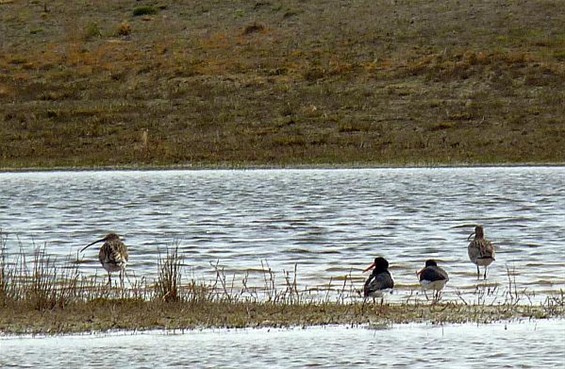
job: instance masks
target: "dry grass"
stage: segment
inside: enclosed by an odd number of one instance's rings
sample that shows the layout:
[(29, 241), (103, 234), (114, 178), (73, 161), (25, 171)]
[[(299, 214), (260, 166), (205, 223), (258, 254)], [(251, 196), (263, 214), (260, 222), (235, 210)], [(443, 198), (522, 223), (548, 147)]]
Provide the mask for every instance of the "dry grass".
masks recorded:
[(267, 2), (167, 1), (158, 3), (99, 0), (95, 5), (57, 0), (1, 3), (0, 108), (0, 168), (139, 165), (234, 166), (262, 165), (375, 164), (543, 163), (564, 162), (565, 127), (563, 123), (565, 23), (560, 1), (475, 2), (383, 1), (357, 1), (339, 5), (327, 0)]
[(565, 315), (565, 292), (548, 297), (542, 304), (528, 301), (528, 293), (517, 289), (510, 270), (508, 289), (501, 291), (479, 288), (474, 301), (467, 301), (460, 295), (460, 301), (425, 301), (410, 297), (403, 302), (378, 304), (352, 297), (357, 294), (350, 277), (344, 278), (342, 286), (337, 288), (329, 281), (326, 295), (311, 295), (307, 290), (298, 291), (296, 271), (283, 273), (282, 286), (275, 282), (276, 275), (265, 263), (263, 267), (263, 286), (250, 286), (246, 275), (238, 288), (217, 263), (212, 265), (216, 273), (216, 280), (211, 283), (183, 280), (183, 264), (176, 245), (169, 248), (158, 263), (159, 273), (156, 281), (137, 280), (125, 287), (108, 287), (104, 278), (86, 277), (79, 275), (77, 262), (71, 259), (59, 262), (46, 255), (44, 249), (39, 248), (29, 264), (23, 251), (12, 259), (6, 257), (5, 238), (3, 238), (0, 259), (0, 332), (17, 334), (26, 333), (45, 333), (50, 334), (118, 329), (138, 330), (151, 329), (190, 329), (208, 327), (248, 327), (341, 324), (384, 324), (414, 322), (451, 323), (475, 322), (482, 323), (518, 318), (540, 318), (561, 317)]

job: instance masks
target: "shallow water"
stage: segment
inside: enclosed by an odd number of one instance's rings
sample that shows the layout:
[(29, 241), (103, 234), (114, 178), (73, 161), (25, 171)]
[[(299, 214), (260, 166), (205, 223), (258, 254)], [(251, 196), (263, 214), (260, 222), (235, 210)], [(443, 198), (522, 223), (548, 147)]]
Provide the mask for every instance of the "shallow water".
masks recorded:
[[(565, 167), (496, 168), (283, 170), (124, 171), (0, 173), (0, 228), (7, 235), (6, 244), (9, 258), (21, 251), (32, 254), (34, 247), (43, 246), (63, 264), (66, 258), (76, 259), (79, 248), (111, 231), (122, 235), (130, 251), (129, 275), (131, 279), (157, 276), (157, 257), (169, 246), (177, 244), (186, 264), (184, 280), (214, 281), (215, 273), (211, 263), (223, 268), (229, 280), (239, 287), (247, 272), (249, 285), (264, 286), (265, 269), (271, 268), (276, 273), (276, 283), (284, 284), (284, 270), (292, 277), (296, 266), (299, 289), (331, 288), (340, 291), (345, 275), (354, 281), (345, 289), (354, 297), (366, 277), (361, 271), (378, 255), (388, 258), (397, 287), (391, 299), (408, 298), (417, 288), (415, 272), (421, 268), (426, 258), (435, 258), (451, 277), (443, 297), (473, 301), (494, 289), (507, 290), (509, 276), (519, 290), (527, 292), (529, 299), (538, 300), (565, 288)], [(476, 222), (484, 225), (486, 236), (496, 244), (497, 260), (489, 269), (488, 285), (476, 279), (476, 267), (467, 258), (467, 238)], [(81, 255), (80, 272), (105, 277), (97, 259), (97, 251), (93, 247)]]
[(531, 368), (563, 368), (565, 364), (565, 322), (561, 320), (544, 320), (478, 325), (399, 325), (387, 328), (373, 329), (366, 327), (347, 328), (342, 326), (284, 329), (207, 330), (178, 333), (161, 332), (102, 334), (75, 336), (0, 338), (0, 367), (39, 367), (43, 368), (76, 367), (88, 368), (113, 367), (149, 368), (158, 367), (239, 368), (298, 368), (313, 367), (336, 368), (381, 366), (431, 368), (442, 366), (456, 368), (512, 367)]

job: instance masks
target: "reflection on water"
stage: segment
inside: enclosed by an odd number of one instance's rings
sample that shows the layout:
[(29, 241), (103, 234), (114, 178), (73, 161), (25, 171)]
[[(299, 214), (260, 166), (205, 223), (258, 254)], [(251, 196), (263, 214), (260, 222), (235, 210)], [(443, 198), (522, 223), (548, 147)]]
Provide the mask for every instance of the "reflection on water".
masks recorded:
[[(497, 259), (490, 269), (488, 281), (490, 288), (503, 288), (508, 285), (508, 269), (520, 289), (528, 291), (535, 300), (565, 288), (563, 241), (565, 237), (565, 170), (560, 167), (525, 168), (367, 169), (337, 170), (148, 171), (0, 173), (0, 227), (7, 235), (8, 253), (17, 253), (21, 247), (30, 254), (34, 246), (46, 245), (47, 252), (64, 259), (87, 244), (111, 231), (123, 235), (130, 250), (129, 272), (135, 278), (156, 276), (158, 254), (177, 242), (186, 262), (185, 279), (209, 281), (216, 277), (210, 263), (218, 263), (237, 284), (249, 271), (249, 284), (261, 285), (264, 277), (260, 270), (270, 268), (276, 272), (297, 270), (299, 288), (326, 286), (331, 282), (339, 290), (344, 276), (351, 275), (355, 288), (360, 288), (366, 275), (361, 272), (378, 254), (387, 257), (398, 289), (391, 299), (407, 297), (416, 286), (416, 273), (427, 258), (435, 258), (451, 274), (444, 298), (477, 300), (476, 267), (468, 261), (466, 246), (474, 223), (483, 223), (487, 237), (497, 246)], [(103, 274), (93, 248), (85, 253), (80, 269), (84, 275)]]
[(544, 320), (483, 325), (400, 325), (387, 329), (369, 329), (365, 327), (316, 327), (304, 329), (283, 329), (207, 330), (175, 334), (157, 331), (132, 334), (65, 336), (38, 338), (0, 338), (1, 348), (0, 367), (36, 367), (47, 368), (70, 367), (129, 367), (142, 368), (167, 367), (230, 368), (294, 368), (315, 367), (336, 368), (376, 366), (434, 368), (442, 365), (453, 368), (515, 367), (546, 368), (563, 368), (565, 364), (565, 320)]

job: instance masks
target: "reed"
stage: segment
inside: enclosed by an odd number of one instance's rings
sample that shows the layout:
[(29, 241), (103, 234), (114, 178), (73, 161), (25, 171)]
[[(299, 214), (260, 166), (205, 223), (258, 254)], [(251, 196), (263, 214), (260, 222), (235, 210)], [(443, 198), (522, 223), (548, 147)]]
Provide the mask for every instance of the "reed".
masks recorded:
[[(6, 251), (6, 235), (0, 232), (0, 333), (62, 333), (117, 329), (190, 329), (206, 327), (271, 327), (305, 325), (346, 324), (350, 325), (367, 324), (375, 327), (386, 326), (394, 323), (429, 322), (434, 324), (471, 322), (482, 323), (519, 318), (540, 318), (565, 317), (565, 292), (561, 291), (538, 303), (531, 301), (529, 292), (516, 286), (515, 270), (507, 269), (509, 280), (507, 287), (492, 286), (485, 283), (478, 285), (472, 301), (460, 294), (457, 301), (426, 301), (413, 294), (401, 302), (377, 304), (361, 299), (350, 273), (340, 281), (330, 280), (324, 288), (299, 290), (298, 271), (296, 264), (292, 271), (275, 272), (263, 261), (262, 283), (251, 286), (247, 272), (240, 281), (236, 276), (228, 276), (219, 261), (210, 265), (216, 276), (210, 283), (185, 279), (183, 258), (178, 253), (178, 243), (174, 243), (161, 255), (157, 265), (158, 273), (155, 281), (137, 277), (133, 272), (128, 276), (129, 283), (120, 287), (109, 287), (105, 282), (105, 276), (81, 276), (77, 261), (70, 258), (59, 260), (48, 255), (45, 247), (37, 247), (30, 262), (20, 247), (19, 254), (10, 256)], [(281, 276), (281, 283), (277, 283), (277, 276)]]
[(157, 294), (162, 299), (167, 302), (179, 301), (180, 298), (179, 291), (182, 275), (181, 269), (183, 258), (178, 253), (178, 243), (171, 248), (167, 248), (165, 257), (160, 257), (158, 263), (159, 273), (156, 285)]

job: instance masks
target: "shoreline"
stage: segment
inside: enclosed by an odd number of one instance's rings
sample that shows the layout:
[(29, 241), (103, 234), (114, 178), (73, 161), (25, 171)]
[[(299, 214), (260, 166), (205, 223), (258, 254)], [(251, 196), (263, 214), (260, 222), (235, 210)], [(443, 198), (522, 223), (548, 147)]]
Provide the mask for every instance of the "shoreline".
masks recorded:
[(223, 301), (196, 303), (185, 302), (143, 301), (132, 299), (99, 299), (80, 303), (73, 303), (66, 307), (43, 310), (30, 309), (17, 304), (0, 307), (0, 337), (4, 336), (93, 334), (117, 331), (140, 332), (151, 330), (176, 331), (214, 329), (274, 329), (300, 327), (321, 327), (334, 325), (355, 326), (368, 325), (379, 329), (400, 324), (429, 324), (433, 325), (456, 324), (490, 324), (520, 320), (545, 320), (565, 318), (565, 306), (561, 301), (551, 305), (514, 305), (510, 303), (498, 305), (474, 305), (455, 302), (399, 303), (384, 304), (362, 303), (343, 304), (335, 302), (299, 304), (256, 302), (231, 302)]
[(356, 324), (339, 324), (313, 325), (306, 326), (300, 325), (277, 327), (264, 326), (260, 327), (229, 328), (223, 327), (177, 328), (157, 328), (125, 330), (88, 331), (80, 332), (48, 334), (50, 333), (10, 333), (0, 332), (0, 341), (4, 340), (33, 339), (40, 339), (56, 337), (62, 337), (91, 338), (92, 336), (103, 337), (117, 337), (137, 335), (171, 335), (194, 334), (227, 333), (233, 333), (260, 332), (269, 333), (273, 331), (278, 332), (283, 332), (299, 330), (334, 329), (355, 329), (380, 330), (399, 329), (422, 328), (431, 327), (429, 328), (463, 327), (468, 325), (479, 326), (491, 326), (513, 324), (537, 324), (541, 322), (548, 323), (555, 321), (561, 322), (565, 321), (564, 317), (552, 317), (550, 318), (515, 318), (485, 323), (466, 322), (458, 323), (442, 323), (436, 324), (429, 322), (414, 322), (382, 324), (376, 324), (371, 322)]
[(377, 165), (352, 163), (346, 164), (325, 164), (313, 165), (309, 164), (291, 165), (224, 165), (220, 164), (216, 165), (174, 165), (152, 166), (139, 165), (109, 166), (71, 167), (50, 167), (0, 168), (0, 173), (52, 172), (78, 172), (101, 171), (172, 171), (176, 170), (187, 171), (228, 170), (238, 171), (255, 170), (328, 170), (359, 169), (436, 169), (477, 168), (506, 168), (529, 167), (535, 168), (552, 167), (565, 167), (565, 162), (537, 163), (528, 163), (501, 163), (479, 164), (436, 164), (432, 165), (426, 164), (419, 164), (397, 165), (393, 164), (385, 165), (381, 164)]

